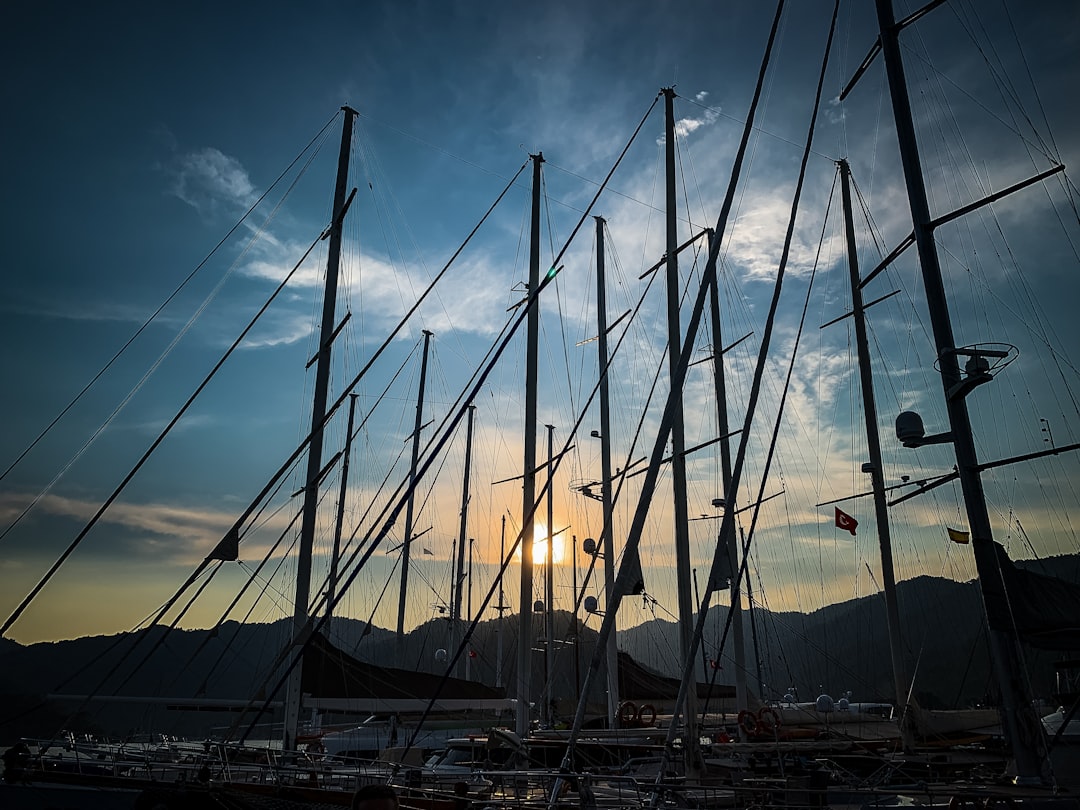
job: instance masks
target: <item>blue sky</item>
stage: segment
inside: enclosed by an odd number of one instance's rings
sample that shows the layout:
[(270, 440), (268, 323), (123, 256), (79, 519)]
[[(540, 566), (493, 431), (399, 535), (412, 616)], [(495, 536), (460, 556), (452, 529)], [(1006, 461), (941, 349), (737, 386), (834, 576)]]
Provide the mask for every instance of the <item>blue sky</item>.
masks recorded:
[[(558, 249), (660, 87), (676, 85), (684, 232), (715, 221), (773, 10), (762, 3), (479, 4), (388, 2), (259, 6), (17, 3), (4, 10), (3, 266), (0, 466), (7, 467), (213, 247), (344, 103), (360, 111), (351, 184), (360, 188), (346, 233), (346, 269), (339, 310), (353, 315), (339, 342), (334, 389), (353, 375), (531, 152), (546, 154), (545, 261)], [(321, 244), (302, 274), (10, 635), (24, 642), (128, 629), (170, 594), (306, 432)], [(340, 117), (326, 129), (317, 156), (270, 220), (278, 189), (93, 389), (1, 483), (0, 510), (5, 528), (39, 493), (49, 492), (0, 542), (0, 611), (7, 615), (152, 440), (327, 221)], [(1080, 12), (1073, 3), (948, 3), (904, 34), (934, 212), (943, 212), (1044, 169), (1054, 148), (1070, 168), (1080, 156), (1073, 92), (1080, 74)], [(985, 459), (1042, 449), (1045, 417), (1059, 446), (1077, 440), (1077, 221), (1059, 181), (1052, 181), (940, 235), (960, 341), (1012, 342), (1021, 356), (973, 405)], [(775, 475), (764, 491), (787, 491), (764, 513), (757, 560), (769, 606), (807, 609), (877, 589), (870, 503), (851, 505), (862, 525), (855, 543), (815, 503), (866, 489), (856, 383), (845, 325), (819, 331), (848, 301), (835, 202), (830, 217)], [(436, 331), (428, 412), (438, 420), (499, 329), (526, 272), (522, 226), (529, 189), (521, 181), (453, 273), (365, 381), (361, 408), (370, 408), (400, 365), (405, 369), (373, 416), (354, 464), (347, 514), (357, 521), (412, 428), (420, 329)], [(787, 14), (725, 255), (725, 340), (756, 333), (728, 362), (737, 421), (779, 253), (832, 4), (800, 1)], [(877, 36), (870, 3), (842, 9), (760, 418), (751, 442), (754, 490), (823, 223), (836, 157), (848, 156), (887, 250), (910, 231), (879, 61), (842, 106), (834, 99)], [(541, 415), (563, 441), (595, 373), (593, 303), (590, 219), (544, 309)], [(608, 217), (617, 264), (608, 304), (611, 319), (632, 306), (645, 285), (636, 276), (664, 253), (660, 109), (656, 110), (595, 212)], [(499, 516), (520, 520), (518, 490), (491, 482), (520, 473), (521, 350), (516, 345), (481, 397), (471, 524), (481, 570), (496, 557)], [(943, 420), (912, 255), (870, 297), (903, 287), (914, 291), (873, 313), (881, 363), (879, 406), (887, 446), (896, 411), (917, 406), (930, 424)], [(1019, 519), (1039, 555), (1075, 550), (1076, 460), (1058, 459), (1000, 474), (987, 486), (998, 527), (1017, 557), (1032, 556), (1015, 525)], [(461, 435), (418, 516), (419, 543), (409, 623), (425, 620), (444, 601), (460, 493)], [(942, 543), (943, 526), (958, 524), (958, 491), (947, 489), (896, 511), (900, 575), (972, 576), (970, 559)], [(619, 367), (617, 451), (625, 456), (646, 390), (664, 351), (663, 297), (657, 284), (630, 331)], [(556, 524), (581, 538), (598, 534), (598, 510), (570, 488), (599, 475), (598, 448), (585, 435), (556, 486)], [(668, 491), (663, 490), (645, 541), (647, 580), (663, 617), (673, 610)], [(376, 598), (397, 557), (380, 552), (345, 611), (392, 627), (394, 615)], [(700, 371), (687, 388), (688, 445), (715, 436), (708, 376)], [(949, 470), (948, 450), (890, 451), (891, 481)], [(691, 462), (691, 515), (711, 514), (718, 469), (710, 450)], [(53, 478), (181, 333), (182, 339), (81, 458), (50, 488)], [(282, 498), (240, 555), (253, 566), (287, 521), (290, 508)], [(233, 565), (187, 620), (194, 625), (212, 622), (243, 572)], [(696, 565), (707, 568), (712, 520), (694, 528)], [(255, 608), (260, 620), (288, 613), (285, 587)], [(331, 427), (327, 457), (340, 447), (344, 418)], [(1014, 83), (1004, 92), (988, 78), (988, 63)], [(634, 500), (628, 495), (619, 517), (625, 530)], [(221, 281), (200, 318), (184, 326)], [(622, 622), (649, 618), (635, 607)]]

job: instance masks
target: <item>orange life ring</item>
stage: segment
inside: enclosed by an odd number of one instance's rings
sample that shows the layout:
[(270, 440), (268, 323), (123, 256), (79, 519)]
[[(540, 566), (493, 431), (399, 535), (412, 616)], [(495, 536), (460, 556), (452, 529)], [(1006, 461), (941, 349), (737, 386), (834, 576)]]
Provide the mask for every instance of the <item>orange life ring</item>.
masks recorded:
[[(636, 720), (643, 725), (650, 726), (654, 724), (657, 716), (656, 708), (650, 704), (643, 704), (638, 710), (636, 714)], [(646, 714), (649, 717), (646, 719)]]
[(636, 705), (631, 701), (625, 701), (620, 705), (618, 713), (618, 719), (621, 726), (625, 727), (630, 725), (638, 716), (638, 711)]
[(759, 722), (757, 717), (750, 709), (744, 709), (739, 712), (738, 719), (738, 724), (747, 734), (752, 735), (757, 733)]
[[(771, 734), (778, 730), (781, 726), (781, 720), (779, 715), (773, 707), (766, 706), (759, 710), (756, 720), (757, 733), (764, 735)], [(770, 720), (766, 720), (767, 716)]]

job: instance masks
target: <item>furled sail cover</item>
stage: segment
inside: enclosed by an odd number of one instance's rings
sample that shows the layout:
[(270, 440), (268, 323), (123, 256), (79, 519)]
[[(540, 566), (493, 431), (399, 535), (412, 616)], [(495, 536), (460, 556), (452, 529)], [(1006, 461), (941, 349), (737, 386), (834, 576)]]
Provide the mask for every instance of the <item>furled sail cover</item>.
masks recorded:
[(1013, 623), (1020, 638), (1031, 646), (1051, 650), (1080, 650), (1080, 585), (1056, 578), (1018, 568), (1010, 559), (1001, 544), (995, 543), (998, 565), (1007, 597), (1007, 608), (1010, 612), (1010, 616), (989, 616), (991, 623), (1004, 619)]
[[(304, 654), (302, 674), (302, 691), (320, 698), (391, 699), (431, 699), (443, 679), (441, 675), (390, 668), (362, 662), (337, 648), (320, 634), (316, 634)], [(439, 693), (441, 699), (505, 699), (504, 690), (457, 678), (448, 678)]]

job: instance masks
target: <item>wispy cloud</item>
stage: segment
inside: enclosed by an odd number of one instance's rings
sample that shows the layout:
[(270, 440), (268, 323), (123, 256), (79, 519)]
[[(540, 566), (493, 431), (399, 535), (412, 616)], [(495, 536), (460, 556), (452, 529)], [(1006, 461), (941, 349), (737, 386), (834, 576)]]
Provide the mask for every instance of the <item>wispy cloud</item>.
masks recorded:
[[(505, 273), (483, 257), (461, 259), (451, 273), (460, 283), (447, 280), (425, 301), (419, 316), (425, 328), (441, 333), (453, 330), (486, 336), (496, 333), (506, 317), (505, 306), (508, 284)], [(355, 246), (346, 245), (344, 253), (361, 256), (350, 273), (342, 275), (339, 289), (342, 296), (364, 310), (366, 326), (381, 334), (403, 316), (429, 285), (428, 273), (368, 254), (360, 255)], [(306, 312), (292, 316), (278, 315), (276, 325), (245, 344), (250, 347), (280, 345), (305, 339), (310, 333), (310, 315)], [(293, 266), (263, 256), (248, 263), (242, 271), (247, 277), (278, 283), (288, 275)], [(324, 282), (320, 261), (312, 257), (292, 277), (288, 285), (295, 290), (320, 289)], [(407, 329), (402, 336), (411, 334)]]
[[(209, 553), (236, 519), (235, 513), (207, 508), (195, 508), (163, 503), (119, 503), (112, 504), (102, 517), (102, 525), (111, 527), (111, 542), (116, 552), (118, 543), (126, 555), (157, 557), (164, 564), (168, 562), (198, 562)], [(60, 495), (49, 495), (41, 499), (38, 507), (41, 517), (68, 518), (81, 522), (89, 520), (101, 506), (98, 502), (82, 498)], [(16, 495), (6, 495), (0, 501), (0, 514), (13, 514), (21, 509), (23, 498)], [(259, 548), (242, 546), (242, 558), (248, 559), (263, 553)], [(283, 527), (289, 518), (280, 515), (270, 519), (267, 525)]]
[[(717, 120), (720, 114), (720, 110), (709, 108), (704, 108), (699, 115), (684, 117), (676, 120), (674, 124), (674, 130), (677, 137), (684, 138), (703, 127), (711, 125)], [(708, 91), (700, 91), (693, 98), (700, 104), (704, 104), (708, 95)], [(662, 135), (655, 140), (658, 145), (662, 145), (666, 138)]]
[(290, 345), (307, 341), (313, 334), (311, 314), (295, 311), (269, 312), (264, 315), (260, 322), (245, 339), (240, 346), (245, 349), (259, 349)]
[(203, 216), (211, 216), (222, 208), (230, 209), (249, 206), (255, 200), (255, 190), (246, 170), (238, 160), (213, 147), (206, 147), (200, 150), (179, 155), (170, 169), (171, 179), (170, 192), (193, 207)]
[[(760, 192), (745, 201), (743, 209), (725, 244), (727, 260), (745, 269), (748, 280), (771, 281), (775, 278), (783, 252), (784, 238), (791, 215), (791, 200), (783, 188), (764, 192)], [(818, 212), (805, 204), (798, 214), (785, 273), (795, 276), (809, 274), (819, 250), (820, 224), (825, 206)], [(821, 245), (821, 255), (836, 254), (840, 237), (834, 234), (835, 246)]]

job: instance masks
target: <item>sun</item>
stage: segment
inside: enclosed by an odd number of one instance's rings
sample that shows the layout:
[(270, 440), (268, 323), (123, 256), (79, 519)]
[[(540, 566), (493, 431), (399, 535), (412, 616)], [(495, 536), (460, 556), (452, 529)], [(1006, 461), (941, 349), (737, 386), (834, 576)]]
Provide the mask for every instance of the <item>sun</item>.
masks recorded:
[[(543, 522), (534, 522), (533, 559), (534, 565), (544, 565), (547, 560), (547, 526)], [(561, 564), (565, 558), (566, 550), (565, 546), (566, 540), (564, 531), (560, 531), (554, 535), (552, 544), (553, 548), (553, 561), (555, 565)], [(522, 552), (518, 549), (517, 556), (520, 562)]]

